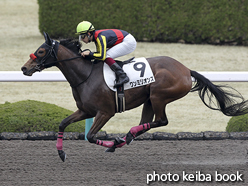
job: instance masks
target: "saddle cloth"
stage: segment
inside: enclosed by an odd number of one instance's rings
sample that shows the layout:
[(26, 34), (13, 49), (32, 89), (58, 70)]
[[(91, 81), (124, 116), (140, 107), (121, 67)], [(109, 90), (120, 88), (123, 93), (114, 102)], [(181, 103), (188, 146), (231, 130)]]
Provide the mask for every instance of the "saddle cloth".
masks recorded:
[[(155, 82), (155, 79), (153, 73), (149, 64), (146, 59), (147, 58), (141, 57), (143, 58), (136, 58), (134, 59), (129, 63), (123, 65), (123, 69), (125, 73), (126, 73), (130, 80), (129, 82), (124, 84), (124, 90), (125, 90), (137, 87), (142, 86)], [(107, 85), (111, 90), (116, 91), (116, 88), (114, 88), (115, 81), (116, 77), (115, 74), (106, 63), (104, 63), (103, 68), (104, 79)]]

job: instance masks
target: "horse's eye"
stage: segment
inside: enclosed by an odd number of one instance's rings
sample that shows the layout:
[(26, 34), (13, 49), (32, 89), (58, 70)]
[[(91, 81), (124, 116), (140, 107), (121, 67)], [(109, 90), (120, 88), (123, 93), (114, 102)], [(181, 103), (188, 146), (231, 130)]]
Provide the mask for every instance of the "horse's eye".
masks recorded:
[(37, 55), (40, 57), (43, 57), (46, 53), (45, 49), (42, 48), (37, 51)]

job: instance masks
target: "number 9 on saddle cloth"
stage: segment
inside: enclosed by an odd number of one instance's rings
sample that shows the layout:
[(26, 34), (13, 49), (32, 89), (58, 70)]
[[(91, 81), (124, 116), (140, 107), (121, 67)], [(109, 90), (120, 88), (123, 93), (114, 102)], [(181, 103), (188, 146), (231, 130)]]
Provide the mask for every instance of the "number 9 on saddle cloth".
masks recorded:
[(135, 88), (141, 86), (142, 86), (155, 82), (155, 79), (153, 73), (149, 64), (145, 58), (132, 58), (124, 62), (116, 61), (123, 69), (125, 73), (126, 73), (130, 80), (128, 83), (126, 83), (120, 87), (114, 88), (115, 82), (116, 81), (117, 81), (115, 73), (112, 71), (108, 65), (104, 63), (103, 68), (104, 79), (107, 85), (111, 90), (116, 92), (116, 112), (124, 112), (125, 110), (125, 99), (124, 90)]

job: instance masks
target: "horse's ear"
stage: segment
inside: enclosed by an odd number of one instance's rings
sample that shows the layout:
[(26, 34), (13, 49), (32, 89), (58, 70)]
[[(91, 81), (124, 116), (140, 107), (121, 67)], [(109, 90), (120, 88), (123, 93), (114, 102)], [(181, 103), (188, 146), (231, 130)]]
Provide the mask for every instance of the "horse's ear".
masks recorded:
[(47, 34), (48, 33), (44, 32), (43, 33), (45, 40), (46, 42), (47, 38)]
[(50, 47), (52, 44), (52, 43), (51, 39), (47, 33), (45, 32), (43, 32), (43, 34), (45, 39), (46, 45), (47, 43)]

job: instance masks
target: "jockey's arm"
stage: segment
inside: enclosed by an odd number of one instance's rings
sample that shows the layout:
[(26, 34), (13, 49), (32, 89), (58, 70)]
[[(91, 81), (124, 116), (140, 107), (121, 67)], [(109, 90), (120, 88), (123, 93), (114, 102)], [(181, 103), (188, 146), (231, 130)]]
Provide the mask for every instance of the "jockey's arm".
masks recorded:
[(103, 62), (106, 58), (106, 54), (107, 44), (106, 37), (102, 35), (101, 34), (98, 38), (97, 36), (96, 42), (97, 48), (97, 52), (90, 52), (89, 56), (91, 56), (91, 57), (96, 59), (103, 60)]

